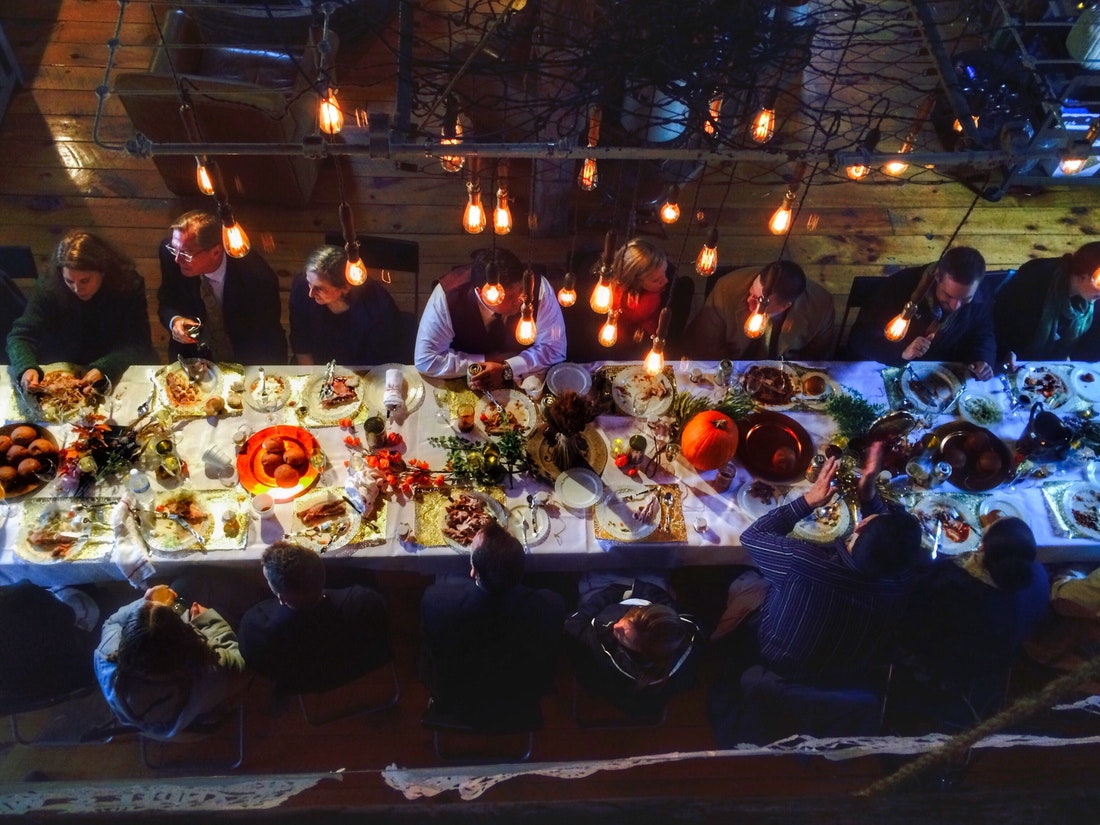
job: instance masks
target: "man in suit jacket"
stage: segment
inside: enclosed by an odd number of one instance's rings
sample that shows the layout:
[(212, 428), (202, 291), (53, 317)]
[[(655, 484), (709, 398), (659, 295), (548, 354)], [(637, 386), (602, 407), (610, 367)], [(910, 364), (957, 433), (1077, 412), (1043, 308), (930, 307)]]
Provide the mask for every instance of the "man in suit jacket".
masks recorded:
[[(288, 359), (286, 336), (281, 324), (281, 303), (277, 275), (255, 251), (237, 259), (227, 255), (221, 242), (221, 223), (216, 215), (195, 209), (182, 215), (171, 226), (171, 238), (159, 248), (161, 282), (158, 292), (158, 315), (171, 335), (169, 354), (171, 361), (181, 355), (188, 357), (200, 354), (200, 343), (204, 344), (213, 360), (232, 361), (243, 364), (286, 364)], [(196, 339), (188, 331), (201, 317), (203, 326)]]
[(435, 709), (479, 727), (507, 726), (510, 720), (540, 718), (538, 707), (541, 695), (549, 689), (555, 674), (565, 615), (564, 599), (558, 594), (521, 585), (526, 558), (517, 539), (495, 521), (479, 532), (472, 542), (470, 578), (437, 582), (426, 589), (421, 604), (422, 644), (422, 679), (429, 688)]

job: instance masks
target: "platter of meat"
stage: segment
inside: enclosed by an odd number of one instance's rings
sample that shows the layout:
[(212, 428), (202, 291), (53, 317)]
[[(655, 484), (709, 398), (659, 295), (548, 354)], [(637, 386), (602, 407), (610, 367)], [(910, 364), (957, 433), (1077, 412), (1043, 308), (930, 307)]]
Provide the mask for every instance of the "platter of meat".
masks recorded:
[(913, 405), (914, 409), (923, 412), (938, 412), (945, 407), (962, 387), (962, 383), (952, 370), (945, 366), (934, 362), (910, 362), (911, 369), (904, 369), (899, 376), (899, 382), (902, 395)]
[(745, 514), (754, 520), (766, 514), (779, 505), (787, 488), (778, 486), (766, 481), (757, 479), (748, 481), (741, 485), (734, 500)]
[(594, 510), (599, 523), (610, 536), (621, 541), (637, 541), (645, 538), (656, 530), (662, 517), (662, 509), (657, 489), (638, 485), (609, 490)]
[(1073, 391), (1081, 398), (1090, 403), (1100, 402), (1100, 370), (1090, 366), (1079, 366), (1070, 373), (1070, 381)]
[(941, 525), (941, 537), (937, 552), (943, 554), (954, 555), (976, 549), (980, 538), (979, 528), (971, 520), (956, 501), (946, 495), (928, 495), (918, 500), (913, 509), (924, 530), (926, 543), (931, 547), (932, 539), (937, 533), (937, 522)]
[[(851, 509), (841, 496), (835, 494), (830, 501), (814, 510), (795, 525), (791, 532), (793, 537), (816, 543), (829, 543), (845, 535), (850, 529), (852, 525)], [(786, 504), (802, 496), (809, 487), (808, 483), (794, 486), (784, 497), (782, 503)]]
[(313, 491), (303, 496), (293, 510), (293, 522), (287, 537), (312, 547), (319, 552), (340, 548), (347, 544), (357, 533), (361, 522), (361, 516), (336, 489), (322, 489)]
[(621, 370), (614, 378), (612, 384), (612, 398), (617, 408), (627, 416), (642, 418), (663, 414), (671, 407), (675, 397), (675, 388), (670, 377), (663, 371), (651, 377), (641, 365)]
[(41, 501), (31, 500), (25, 504), (21, 527), (13, 548), (19, 556), (34, 563), (46, 564), (77, 560), (84, 556), (91, 534), (92, 524), (85, 511), (66, 500), (54, 499)]
[(305, 382), (300, 400), (313, 420), (327, 425), (337, 425), (342, 418), (354, 418), (364, 404), (360, 376), (353, 371), (342, 367), (337, 367), (333, 373), (331, 386), (326, 390), (326, 375), (322, 373), (310, 376)]
[(36, 420), (61, 423), (69, 421), (89, 411), (95, 411), (105, 395), (91, 386), (80, 382), (85, 370), (73, 364), (63, 363), (56, 363), (42, 366), (43, 376), (35, 390), (23, 396)]
[(1053, 410), (1065, 406), (1075, 399), (1062, 371), (1050, 365), (1035, 364), (1025, 367), (1017, 376), (1017, 388), (1021, 402), (1029, 404), (1041, 399), (1047, 409)]
[(774, 410), (789, 409), (793, 404), (794, 395), (800, 391), (800, 381), (794, 372), (777, 362), (761, 362), (752, 365), (741, 375), (741, 383), (743, 388), (757, 406)]
[(507, 528), (508, 517), (502, 505), (486, 493), (474, 490), (454, 490), (441, 513), (441, 532), (445, 542), (453, 549), (461, 553), (468, 553), (473, 539), (480, 529), (495, 520)]
[(526, 436), (532, 434), (537, 422), (537, 412), (534, 404), (526, 394), (517, 390), (496, 390), (490, 392), (504, 410), (503, 412), (485, 396), (480, 396), (475, 406), (476, 424), (486, 436), (498, 436), (511, 431), (518, 432)]
[(1063, 498), (1062, 507), (1063, 516), (1072, 529), (1085, 536), (1095, 539), (1100, 539), (1100, 490), (1087, 483), (1081, 483), (1068, 487)]

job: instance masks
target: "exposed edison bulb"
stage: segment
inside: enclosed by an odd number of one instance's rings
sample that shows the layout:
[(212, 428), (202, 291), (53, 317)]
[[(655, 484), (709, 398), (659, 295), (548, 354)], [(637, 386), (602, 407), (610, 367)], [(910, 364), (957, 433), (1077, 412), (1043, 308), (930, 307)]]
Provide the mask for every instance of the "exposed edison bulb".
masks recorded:
[[(895, 160), (886, 163), (883, 168), (884, 172), (892, 176), (897, 176), (901, 174), (908, 168), (908, 164), (900, 160)], [(909, 154), (912, 150), (912, 142), (907, 139), (899, 149), (899, 153), (904, 154)]]
[(657, 375), (663, 370), (664, 362), (663, 343), (659, 343), (659, 339), (654, 337), (653, 346), (644, 359), (644, 369), (648, 375)]
[(608, 315), (607, 319), (600, 329), (598, 335), (598, 340), (601, 345), (605, 347), (611, 347), (616, 344), (618, 335), (616, 314), (612, 312)]
[(486, 305), (493, 307), (499, 306), (503, 301), (505, 297), (505, 290), (499, 283), (494, 282), (484, 284), (481, 289), (481, 296)]
[(465, 231), (471, 234), (478, 234), (484, 231), (486, 224), (486, 214), (481, 202), (480, 192), (477, 188), (470, 187), (468, 201), (463, 216), (462, 224)]
[(1100, 289), (1100, 268), (1099, 268), (1093, 272), (1091, 276), (1091, 282), (1094, 288)]
[(237, 258), (245, 257), (250, 250), (250, 242), (246, 234), (239, 224), (234, 221), (228, 226), (223, 225), (222, 233), (223, 245), (227, 253), (231, 256)]
[(571, 272), (566, 274), (563, 285), (557, 292), (557, 299), (560, 306), (565, 307), (571, 307), (577, 302), (577, 295), (575, 287), (576, 276)]
[(196, 171), (196, 182), (199, 189), (204, 195), (214, 195), (214, 187), (212, 179), (206, 166), (203, 162), (201, 158), (196, 157), (197, 168)]
[(596, 160), (593, 158), (586, 158), (583, 163), (581, 170), (578, 176), (578, 184), (581, 189), (585, 191), (594, 191), (598, 185), (598, 173)]
[(1086, 161), (1082, 158), (1064, 158), (1060, 163), (1060, 170), (1062, 174), (1068, 176), (1077, 174), (1083, 168)]
[(707, 277), (711, 275), (716, 271), (718, 258), (716, 245), (712, 246), (704, 242), (695, 262), (695, 267), (696, 271), (700, 276)]
[(681, 210), (678, 204), (674, 201), (669, 200), (664, 203), (660, 210), (660, 218), (664, 223), (669, 224), (675, 223), (679, 218), (681, 214)]
[(744, 327), (744, 331), (747, 337), (752, 338), (758, 338), (763, 335), (768, 326), (769, 319), (767, 314), (763, 311), (761, 307), (758, 311), (751, 313), (746, 320)]
[(330, 88), (327, 97), (321, 99), (319, 110), (319, 127), (321, 131), (331, 135), (339, 134), (344, 125), (344, 116), (336, 97), (336, 90)]
[(903, 312), (891, 320), (888, 324), (885, 330), (885, 336), (888, 341), (895, 342), (902, 340), (905, 336), (909, 328), (910, 320)]
[(706, 134), (711, 135), (716, 135), (718, 130), (716, 125), (719, 120), (722, 104), (722, 97), (712, 99), (709, 105), (709, 117), (704, 123), (703, 127)]
[(356, 257), (353, 261), (349, 256), (345, 268), (345, 277), (348, 283), (355, 285), (362, 285), (367, 279), (367, 269), (361, 258)]
[(863, 164), (854, 164), (846, 167), (846, 175), (852, 180), (859, 180), (866, 176), (869, 172), (869, 167)]
[(590, 298), (590, 306), (592, 310), (601, 314), (606, 313), (611, 309), (612, 295), (612, 290), (610, 285), (602, 275), (594, 288)]
[[(465, 158), (461, 156), (441, 156), (440, 161), (441, 167), (446, 171), (452, 173), (456, 173), (462, 170), (465, 164)], [(463, 135), (461, 121), (456, 121), (454, 128), (454, 136), (447, 136), (445, 131), (440, 141), (441, 145), (456, 145), (460, 143)]]
[(791, 225), (793, 218), (793, 214), (792, 205), (794, 198), (789, 196), (792, 194), (789, 191), (783, 202), (773, 214), (768, 222), (769, 230), (774, 234), (781, 235), (787, 232)]
[(524, 303), (521, 309), (520, 318), (517, 324), (515, 336), (517, 343), (527, 347), (535, 342), (537, 330), (532, 308), (529, 303)]
[(751, 129), (751, 137), (753, 141), (761, 144), (766, 143), (771, 140), (774, 135), (775, 127), (775, 113), (774, 109), (765, 107), (760, 109), (754, 118)]
[[(963, 128), (961, 122), (957, 119), (955, 119), (952, 126), (953, 130), (958, 133), (963, 133)], [(973, 114), (971, 117), (975, 127), (977, 127), (979, 123), (979, 116)]]
[(496, 192), (496, 206), (494, 210), (493, 227), (495, 234), (502, 235), (509, 234), (512, 229), (513, 224), (512, 215), (508, 203), (508, 198), (507, 191), (502, 187)]

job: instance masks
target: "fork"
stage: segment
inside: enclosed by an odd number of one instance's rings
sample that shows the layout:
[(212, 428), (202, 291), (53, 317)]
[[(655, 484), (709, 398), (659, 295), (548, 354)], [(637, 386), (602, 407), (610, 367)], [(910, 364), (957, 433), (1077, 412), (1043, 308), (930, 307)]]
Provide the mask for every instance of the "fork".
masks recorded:
[(152, 391), (148, 399), (140, 404), (137, 409), (138, 418), (144, 417), (148, 413), (155, 398), (157, 389), (155, 381), (150, 377), (150, 381), (152, 385)]

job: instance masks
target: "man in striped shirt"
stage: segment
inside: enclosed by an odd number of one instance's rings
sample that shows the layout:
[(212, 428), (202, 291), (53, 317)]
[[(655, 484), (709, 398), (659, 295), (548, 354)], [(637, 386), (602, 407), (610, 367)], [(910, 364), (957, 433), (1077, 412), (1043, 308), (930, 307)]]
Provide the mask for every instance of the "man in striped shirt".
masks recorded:
[(831, 486), (838, 466), (835, 457), (827, 460), (816, 482), (804, 495), (765, 514), (744, 531), (740, 540), (770, 586), (758, 616), (757, 631), (761, 655), (768, 667), (785, 678), (808, 682), (856, 674), (885, 655), (908, 596), (910, 573), (921, 557), (921, 529), (917, 518), (901, 510), (892, 510), (877, 494), (874, 483), (882, 464), (882, 443), (871, 445), (858, 487), (862, 517), (851, 535), (824, 546), (788, 536), (793, 527), (817, 508), (825, 505), (837, 491)]

